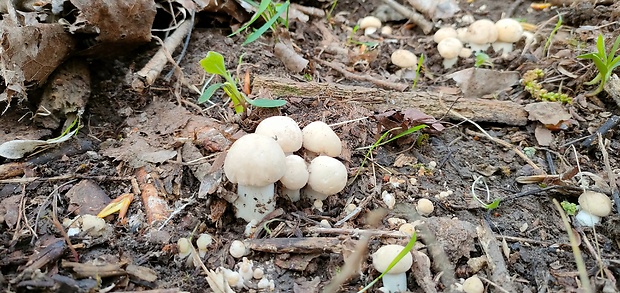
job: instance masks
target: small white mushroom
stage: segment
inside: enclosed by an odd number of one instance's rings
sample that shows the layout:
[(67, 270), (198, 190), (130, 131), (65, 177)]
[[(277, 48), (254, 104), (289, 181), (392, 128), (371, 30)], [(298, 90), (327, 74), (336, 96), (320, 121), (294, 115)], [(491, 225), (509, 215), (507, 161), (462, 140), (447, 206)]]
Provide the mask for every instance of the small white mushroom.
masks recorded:
[(416, 55), (410, 51), (402, 49), (401, 49), (394, 51), (391, 55), (391, 62), (395, 65), (401, 68), (405, 69), (409, 69), (417, 67), (418, 60)]
[(438, 43), (437, 48), (440, 54), (444, 58), (443, 65), (446, 70), (447, 69), (453, 67), (456, 63), (463, 47), (463, 44), (456, 38), (450, 37), (444, 39)]
[(443, 40), (447, 38), (457, 38), (457, 32), (454, 28), (450, 27), (442, 27), (444, 28), (440, 28), (435, 34), (434, 33), (433, 40), (435, 43), (439, 43)]
[(284, 116), (273, 116), (267, 118), (260, 122), (255, 131), (255, 133), (271, 137), (279, 144), (284, 152), (288, 154), (292, 153), (300, 149), (302, 146), (303, 139), (301, 130), (297, 123), (292, 118)]
[(467, 29), (465, 38), (469, 44), (470, 48), (475, 52), (483, 51), (487, 50), (491, 43), (495, 42), (498, 37), (498, 31), (495, 23), (490, 20), (486, 19), (481, 19), (483, 20), (478, 20), (471, 24)]
[(340, 139), (334, 131), (325, 123), (320, 121), (316, 121), (309, 124), (302, 129), (303, 143), (303, 147), (307, 150), (314, 153), (334, 157), (339, 156), (342, 150), (342, 144)]
[(463, 291), (466, 293), (483, 293), (484, 291), (484, 285), (480, 279), (476, 276), (475, 275), (465, 280), (463, 284)]
[(416, 209), (421, 216), (427, 216), (431, 214), (434, 210), (434, 206), (432, 202), (428, 199), (424, 198), (420, 198), (422, 199), (419, 199), (417, 204)]
[(229, 253), (235, 258), (240, 258), (247, 254), (247, 249), (245, 245), (242, 241), (236, 240), (234, 240), (231, 244), (230, 248), (229, 249)]
[(321, 201), (327, 198), (327, 196), (335, 194), (343, 190), (346, 185), (348, 177), (347, 169), (339, 160), (326, 156), (318, 156), (312, 160), (308, 168), (309, 173), (308, 184), (305, 190), (305, 195), (312, 200), (319, 200)]
[(254, 279), (259, 279), (259, 280), (263, 278), (264, 274), (264, 273), (263, 269), (259, 268), (255, 268), (257, 269), (254, 269), (253, 274), (254, 275), (252, 275)]
[(244, 281), (248, 281), (252, 279), (253, 275), (253, 262), (249, 260), (248, 259), (247, 257), (243, 257), (242, 261), (239, 266), (239, 270), (238, 271)]
[(576, 216), (576, 220), (579, 224), (583, 226), (592, 227), (600, 222), (601, 217), (607, 216), (611, 213), (612, 207), (611, 201), (607, 195), (601, 193), (590, 191), (584, 191), (580, 196), (578, 200), (580, 206), (580, 210)]
[(204, 234), (200, 234), (200, 235), (196, 242), (200, 258), (201, 257), (202, 258), (206, 255), (207, 249), (208, 246), (212, 244), (212, 239), (211, 235), (202, 233)]
[(471, 49), (467, 48), (463, 47), (465, 48), (462, 48), (459, 54), (459, 57), (462, 58), (467, 58), (471, 57), (473, 53)]
[(383, 26), (381, 29), (381, 35), (386, 36), (392, 35), (393, 31), (392, 27), (388, 26)]
[[(383, 276), (383, 289), (390, 293), (397, 292), (402, 292), (407, 291), (407, 278), (405, 272), (409, 270), (413, 263), (413, 258), (411, 253), (407, 253), (403, 258), (401, 258), (391, 270)], [(373, 267), (378, 271), (382, 273), (386, 271), (389, 265), (405, 247), (398, 245), (385, 245), (372, 254)]]
[(290, 155), (285, 158), (286, 167), (286, 171), (284, 176), (280, 180), (283, 186), (283, 193), (286, 194), (294, 203), (300, 199), (300, 189), (306, 185), (308, 181), (309, 174), (305, 160), (299, 156), (295, 155)]
[(399, 228), (399, 231), (407, 235), (412, 236), (415, 232), (415, 227), (413, 224), (409, 223), (404, 223), (406, 224), (402, 224)]
[(396, 201), (396, 200), (393, 194), (388, 192), (387, 190), (384, 190), (381, 195), (383, 201), (390, 210), (394, 208)]
[(363, 29), (365, 35), (369, 35), (375, 33), (382, 25), (381, 20), (376, 17), (372, 16), (369, 16), (362, 18), (359, 23), (359, 28)]
[(493, 43), (493, 47), (496, 52), (502, 51), (502, 56), (505, 56), (513, 50), (513, 43), (517, 42), (523, 35), (523, 28), (519, 22), (513, 19), (507, 18), (499, 20), (495, 23), (498, 33), (497, 41)]
[(278, 143), (270, 137), (258, 134), (247, 134), (233, 143), (228, 152), (224, 164), (224, 171), (230, 182), (238, 184), (237, 190), (238, 198), (232, 203), (236, 208), (236, 216), (249, 222), (254, 219), (260, 221), (267, 214), (275, 210), (274, 183), (284, 176), (286, 170), (285, 157), (284, 152)]
[(184, 259), (190, 255), (191, 251), (191, 242), (186, 238), (179, 238), (177, 241), (178, 254), (180, 259)]

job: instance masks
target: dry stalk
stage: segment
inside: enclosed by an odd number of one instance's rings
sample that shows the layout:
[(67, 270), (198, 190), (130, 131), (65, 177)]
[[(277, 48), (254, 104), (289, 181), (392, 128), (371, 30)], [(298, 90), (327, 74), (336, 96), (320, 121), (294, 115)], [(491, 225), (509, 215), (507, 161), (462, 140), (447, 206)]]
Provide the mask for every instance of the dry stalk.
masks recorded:
[(583, 290), (587, 293), (593, 293), (593, 292), (588, 275), (588, 273), (578, 244), (570, 224), (565, 214), (563, 209), (557, 200), (553, 198), (553, 202), (561, 216), (565, 229), (568, 234), (571, 245), (575, 259), (581, 283)]
[(419, 26), (425, 34), (429, 34), (433, 28), (433, 23), (427, 20), (423, 15), (416, 12), (404, 6), (393, 0), (383, 0), (386, 4), (395, 10), (399, 13), (406, 17), (413, 23)]
[(400, 83), (395, 83), (384, 80), (378, 79), (366, 74), (362, 75), (355, 74), (350, 72), (346, 70), (343, 64), (339, 63), (331, 62), (327, 61), (314, 57), (313, 60), (323, 65), (335, 70), (341, 74), (346, 78), (352, 80), (363, 81), (370, 82), (382, 88), (387, 89), (399, 91), (403, 91), (409, 87), (409, 85)]

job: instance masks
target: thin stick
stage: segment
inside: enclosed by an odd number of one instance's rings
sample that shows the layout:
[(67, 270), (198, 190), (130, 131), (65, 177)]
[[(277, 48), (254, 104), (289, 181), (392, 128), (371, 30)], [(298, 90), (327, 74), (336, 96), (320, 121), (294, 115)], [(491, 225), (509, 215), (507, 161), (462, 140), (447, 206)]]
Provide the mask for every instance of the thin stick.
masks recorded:
[(420, 27), (425, 34), (429, 34), (433, 28), (433, 23), (427, 20), (426, 20), (424, 16), (404, 6), (393, 0), (383, 0), (386, 4), (395, 10), (399, 13), (406, 17), (412, 22)]
[(72, 253), (75, 262), (79, 262), (79, 255), (73, 246), (69, 237), (61, 223), (58, 221), (57, 214), (57, 199), (59, 195), (58, 191), (59, 189), (60, 188), (56, 188), (52, 193), (53, 195), (52, 216), (52, 220), (55, 227), (59, 230)]
[(366, 74), (362, 75), (355, 74), (350, 72), (346, 70), (343, 64), (322, 60), (318, 58), (314, 57), (313, 60), (323, 65), (335, 70), (341, 74), (348, 79), (362, 81), (370, 82), (382, 88), (400, 91), (403, 91), (409, 87), (409, 85), (400, 83), (395, 83), (384, 80), (378, 79)]
[(619, 214), (620, 212), (620, 198), (618, 188), (616, 184), (616, 179), (611, 167), (610, 164), (608, 152), (607, 152), (603, 142), (602, 136), (599, 132), (598, 136), (599, 142), (599, 147), (601, 152), (603, 156), (605, 168), (607, 172), (608, 176), (608, 181), (611, 188), (612, 193), (612, 197), (616, 205), (616, 209)]
[(132, 88), (138, 92), (142, 92), (147, 87), (153, 84), (162, 71), (168, 60), (165, 52), (173, 52), (181, 43), (185, 35), (187, 35), (193, 26), (193, 22), (186, 20), (179, 26), (177, 30), (167, 38), (162, 47), (140, 71), (136, 73), (132, 83)]
[(571, 245), (575, 259), (580, 278), (581, 283), (583, 290), (587, 293), (593, 293), (593, 292), (583, 258), (576, 239), (572, 229), (563, 209), (559, 203), (556, 199), (551, 199), (559, 212), (563, 222), (565, 228), (568, 234)]

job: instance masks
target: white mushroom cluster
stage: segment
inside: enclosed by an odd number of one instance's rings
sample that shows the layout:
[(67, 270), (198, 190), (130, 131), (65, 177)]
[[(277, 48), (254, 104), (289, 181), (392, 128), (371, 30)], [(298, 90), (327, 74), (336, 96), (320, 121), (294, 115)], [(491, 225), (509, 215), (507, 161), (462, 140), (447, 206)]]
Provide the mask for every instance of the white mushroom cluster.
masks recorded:
[(520, 23), (513, 19), (507, 18), (494, 22), (488, 19), (483, 19), (475, 21), (466, 28), (461, 28), (455, 29), (451, 27), (444, 27), (439, 29), (435, 34), (433, 39), (437, 44), (437, 48), (440, 54), (444, 59), (444, 68), (451, 68), (457, 63), (458, 57), (467, 58), (474, 52), (482, 52), (493, 46), (495, 52), (502, 52), (502, 56), (505, 56), (513, 50), (513, 44), (517, 42), (523, 35), (524, 31)]
[(268, 279), (265, 275), (263, 269), (259, 268), (254, 268), (254, 262), (244, 257), (241, 262), (236, 264), (236, 270), (226, 269), (228, 268), (220, 267), (216, 270), (216, 274), (223, 275), (222, 279), (226, 281), (225, 287), (235, 288), (239, 289), (246, 288), (246, 284), (250, 284), (256, 281), (256, 285), (259, 290), (275, 291), (275, 284), (273, 279)]
[[(346, 167), (338, 160), (334, 158), (340, 155), (342, 148), (341, 140), (326, 123), (318, 121), (310, 123), (302, 130), (294, 120), (289, 117), (281, 116), (275, 116), (264, 119), (257, 127), (255, 133), (245, 135), (236, 141), (230, 148), (224, 162), (224, 171), (229, 181), (238, 184), (237, 193), (238, 197), (232, 202), (236, 209), (236, 216), (249, 222), (254, 221), (260, 222), (267, 214), (275, 210), (275, 184), (279, 181), (282, 185), (282, 191), (293, 201), (298, 201), (300, 197), (300, 191), (306, 186), (304, 194), (312, 201), (323, 201), (327, 196), (335, 194), (343, 190), (349, 177)], [(306, 158), (293, 154), (303, 147), (305, 151)]]

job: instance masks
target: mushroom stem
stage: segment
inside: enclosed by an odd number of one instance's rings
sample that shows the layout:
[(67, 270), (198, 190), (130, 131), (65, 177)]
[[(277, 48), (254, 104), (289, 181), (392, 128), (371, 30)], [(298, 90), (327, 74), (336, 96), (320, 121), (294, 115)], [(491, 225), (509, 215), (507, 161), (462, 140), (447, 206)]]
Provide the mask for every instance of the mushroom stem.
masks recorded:
[(383, 276), (383, 286), (386, 290), (386, 291), (391, 293), (400, 292), (404, 292), (408, 291), (407, 286), (407, 278), (405, 273), (392, 274), (388, 273)]
[(298, 189), (295, 190), (286, 188), (284, 185), (282, 188), (282, 193), (289, 197), (289, 198), (292, 202), (296, 202), (300, 200), (300, 190)]
[(316, 200), (322, 201), (326, 199), (327, 197), (327, 195), (314, 190), (310, 186), (306, 186), (304, 189), (304, 194), (306, 197), (307, 198), (313, 201)]
[(239, 184), (237, 192), (238, 197), (234, 204), (237, 209), (236, 216), (249, 222), (253, 219), (259, 221), (266, 215), (274, 210), (276, 202), (274, 198), (274, 183), (263, 186), (251, 186)]
[(458, 60), (458, 56), (454, 58), (449, 58), (444, 59), (443, 63), (444, 69), (452, 68), (457, 62)]
[(512, 43), (504, 42), (498, 42), (500, 41), (492, 43), (492, 46), (495, 52), (499, 52), (500, 50), (502, 51), (502, 55), (503, 57), (509, 55), (507, 54), (513, 51), (513, 45)]

